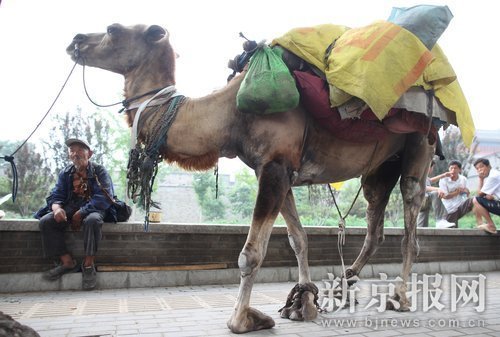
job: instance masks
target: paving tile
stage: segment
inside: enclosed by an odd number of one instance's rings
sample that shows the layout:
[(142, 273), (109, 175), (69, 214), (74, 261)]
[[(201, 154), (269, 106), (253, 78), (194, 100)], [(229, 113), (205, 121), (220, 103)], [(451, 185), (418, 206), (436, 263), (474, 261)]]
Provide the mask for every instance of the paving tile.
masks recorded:
[[(11, 315), (20, 322), (34, 328), (43, 337), (72, 337), (96, 334), (116, 337), (131, 336), (234, 336), (226, 327), (226, 323), (232, 312), (238, 290), (238, 284), (217, 286), (181, 287), (101, 290), (94, 292), (73, 291), (59, 292), (43, 292), (19, 294), (3, 294), (0, 298), (0, 310)], [(442, 285), (443, 295), (440, 301), (446, 309), (423, 312), (420, 306), (418, 311), (404, 313), (391, 311), (379, 312), (373, 309), (365, 309), (370, 297), (370, 280), (364, 280), (357, 283), (360, 288), (360, 302), (352, 313), (345, 309), (332, 313), (326, 313), (313, 322), (296, 322), (279, 317), (278, 309), (284, 304), (286, 296), (294, 284), (289, 282), (265, 284), (261, 283), (255, 285), (251, 300), (252, 306), (268, 314), (275, 320), (276, 326), (272, 329), (251, 333), (246, 336), (288, 336), (292, 337), (353, 336), (373, 337), (380, 336), (475, 336), (480, 335), (500, 337), (500, 272), (485, 273), (487, 292), (486, 310), (482, 313), (477, 313), (472, 306), (459, 307), (455, 313), (450, 311), (450, 275), (444, 275)], [(321, 319), (331, 321), (329, 326), (322, 325)], [(414, 321), (418, 322), (417, 326), (410, 324)], [(442, 326), (436, 324), (441, 319)], [(345, 326), (350, 320), (351, 326)]]

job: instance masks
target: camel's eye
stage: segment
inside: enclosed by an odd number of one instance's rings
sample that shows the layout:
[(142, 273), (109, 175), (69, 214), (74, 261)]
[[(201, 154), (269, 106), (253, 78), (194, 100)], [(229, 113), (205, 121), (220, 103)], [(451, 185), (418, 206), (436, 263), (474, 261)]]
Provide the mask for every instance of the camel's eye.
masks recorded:
[(109, 27), (108, 25), (107, 32), (110, 36), (111, 35), (115, 34), (119, 32), (119, 27), (116, 25), (110, 25)]

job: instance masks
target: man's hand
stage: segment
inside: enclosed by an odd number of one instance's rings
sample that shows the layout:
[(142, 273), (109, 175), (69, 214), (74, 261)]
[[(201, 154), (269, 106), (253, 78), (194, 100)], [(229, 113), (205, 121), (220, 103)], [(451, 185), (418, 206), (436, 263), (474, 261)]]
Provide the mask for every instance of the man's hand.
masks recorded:
[(62, 208), (58, 208), (53, 212), (54, 216), (54, 220), (55, 219), (57, 223), (59, 223), (67, 221), (67, 216), (65, 210)]
[(439, 198), (443, 198), (446, 194), (442, 189), (438, 189), (437, 191), (438, 195)]
[(79, 231), (81, 227), (82, 217), (80, 211), (77, 211), (73, 216), (71, 222), (71, 228), (75, 231)]

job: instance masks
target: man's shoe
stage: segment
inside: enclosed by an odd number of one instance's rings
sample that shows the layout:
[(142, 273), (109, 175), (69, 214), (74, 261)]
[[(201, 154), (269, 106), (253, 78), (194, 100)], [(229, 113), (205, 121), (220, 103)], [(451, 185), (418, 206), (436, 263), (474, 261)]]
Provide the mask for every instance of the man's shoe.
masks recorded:
[(93, 265), (86, 267), (82, 264), (82, 289), (85, 290), (91, 290), (95, 288), (96, 286), (97, 278), (95, 266)]
[(74, 266), (73, 267), (69, 267), (65, 266), (62, 264), (60, 264), (44, 273), (43, 278), (50, 281), (54, 281), (59, 279), (64, 274), (77, 272), (79, 270), (79, 266), (75, 259), (74, 261), (73, 259)]
[(452, 222), (448, 222), (447, 220), (443, 219), (436, 221), (436, 228), (452, 228), (456, 227), (456, 224)]

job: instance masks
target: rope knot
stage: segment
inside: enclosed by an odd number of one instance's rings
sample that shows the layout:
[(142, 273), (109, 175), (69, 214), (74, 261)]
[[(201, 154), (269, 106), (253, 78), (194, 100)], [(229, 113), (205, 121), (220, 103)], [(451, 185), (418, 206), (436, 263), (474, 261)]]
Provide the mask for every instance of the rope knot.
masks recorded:
[(12, 163), (14, 162), (14, 156), (5, 156), (3, 157), (5, 161)]
[(341, 217), (338, 224), (339, 228), (339, 232), (340, 231), (344, 232), (346, 227), (345, 218), (343, 218)]

